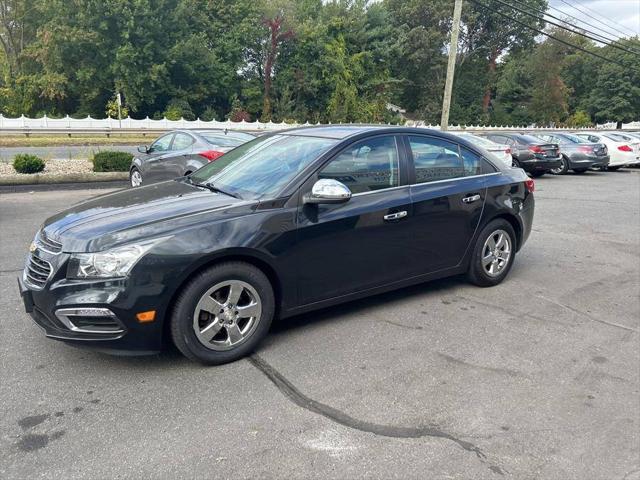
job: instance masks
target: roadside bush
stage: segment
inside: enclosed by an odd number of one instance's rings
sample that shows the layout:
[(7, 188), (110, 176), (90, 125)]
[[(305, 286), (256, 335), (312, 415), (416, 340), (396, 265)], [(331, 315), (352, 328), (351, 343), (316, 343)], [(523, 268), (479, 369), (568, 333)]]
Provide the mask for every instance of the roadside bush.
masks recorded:
[(14, 157), (13, 166), (17, 173), (30, 174), (37, 173), (43, 171), (45, 167), (45, 163), (42, 159), (35, 155), (27, 154), (19, 154)]
[(102, 151), (95, 154), (93, 158), (93, 172), (127, 172), (129, 171), (133, 155), (127, 152), (115, 151)]

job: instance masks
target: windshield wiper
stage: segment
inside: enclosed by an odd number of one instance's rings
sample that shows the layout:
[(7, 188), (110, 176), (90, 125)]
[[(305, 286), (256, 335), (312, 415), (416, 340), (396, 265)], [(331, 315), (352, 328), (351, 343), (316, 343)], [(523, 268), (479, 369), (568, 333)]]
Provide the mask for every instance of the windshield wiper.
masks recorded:
[(220, 188), (209, 182), (203, 183), (195, 183), (189, 176), (188, 178), (190, 183), (194, 186), (208, 189), (212, 192), (222, 193), (222, 194), (236, 198), (240, 199), (242, 198), (238, 195)]

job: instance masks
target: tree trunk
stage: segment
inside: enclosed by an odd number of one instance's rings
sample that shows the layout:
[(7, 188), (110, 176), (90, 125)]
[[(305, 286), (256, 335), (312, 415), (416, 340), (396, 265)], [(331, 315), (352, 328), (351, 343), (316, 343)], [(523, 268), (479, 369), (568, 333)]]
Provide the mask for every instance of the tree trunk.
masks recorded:
[(491, 100), (491, 96), (492, 90), (495, 74), (497, 62), (498, 52), (493, 51), (489, 59), (488, 70), (488, 80), (483, 99), (482, 103), (483, 111), (484, 113), (488, 113), (489, 107)]
[(277, 53), (279, 38), (279, 33), (281, 26), (282, 20), (280, 16), (266, 22), (266, 23), (270, 31), (270, 41), (265, 63), (264, 72), (264, 92), (263, 103), (262, 120), (266, 122), (271, 120), (271, 100), (270, 96), (271, 90), (271, 84), (273, 68), (273, 64)]

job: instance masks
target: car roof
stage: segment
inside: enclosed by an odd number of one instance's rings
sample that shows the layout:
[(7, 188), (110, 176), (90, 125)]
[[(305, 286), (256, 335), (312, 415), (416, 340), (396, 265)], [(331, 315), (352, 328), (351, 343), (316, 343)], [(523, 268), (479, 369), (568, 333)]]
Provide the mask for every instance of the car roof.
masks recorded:
[(222, 134), (231, 136), (236, 135), (241, 135), (239, 136), (245, 135), (255, 137), (255, 134), (249, 132), (236, 130), (218, 129), (196, 129), (192, 130), (188, 130), (188, 131), (197, 133), (202, 135), (207, 133), (218, 134)]
[(298, 127), (290, 129), (271, 132), (268, 134), (276, 134), (298, 136), (308, 136), (326, 138), (341, 140), (353, 137), (365, 137), (367, 133), (394, 134), (417, 134), (435, 136), (455, 142), (472, 144), (471, 142), (452, 133), (442, 131), (430, 128), (420, 127), (411, 127), (384, 125), (349, 124), (349, 125), (314, 126), (304, 127)]
[(306, 136), (310, 136), (335, 139), (343, 139), (360, 133), (388, 129), (395, 131), (403, 127), (391, 127), (387, 125), (361, 125), (357, 124), (343, 125), (329, 125), (317, 126), (299, 127), (273, 132), (287, 135)]

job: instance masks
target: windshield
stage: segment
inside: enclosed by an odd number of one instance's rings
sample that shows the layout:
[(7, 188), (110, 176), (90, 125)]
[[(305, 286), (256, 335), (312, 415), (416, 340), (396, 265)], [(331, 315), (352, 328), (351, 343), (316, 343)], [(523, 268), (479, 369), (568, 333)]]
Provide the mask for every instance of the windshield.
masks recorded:
[(586, 140), (577, 136), (570, 134), (563, 134), (558, 137), (568, 141), (569, 142), (574, 143), (590, 143)]
[(630, 137), (625, 135), (614, 133), (606, 133), (603, 135), (608, 138), (617, 142), (621, 142), (630, 141), (633, 139)]
[(542, 139), (531, 135), (518, 135), (517, 138), (519, 143), (530, 144), (540, 144), (546, 141)]
[(284, 135), (262, 136), (238, 147), (198, 170), (191, 175), (192, 182), (201, 184), (210, 183), (221, 189), (239, 195), (243, 198), (256, 199), (275, 195), (300, 172), (319, 156), (337, 143), (336, 139)]

